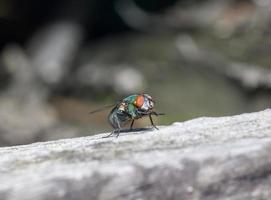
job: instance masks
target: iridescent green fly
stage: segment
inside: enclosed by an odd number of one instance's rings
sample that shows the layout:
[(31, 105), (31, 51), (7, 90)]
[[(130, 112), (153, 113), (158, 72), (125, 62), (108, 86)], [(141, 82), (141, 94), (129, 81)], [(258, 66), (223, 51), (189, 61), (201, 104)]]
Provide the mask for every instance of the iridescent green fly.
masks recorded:
[[(154, 128), (158, 130), (158, 128), (154, 125), (152, 117), (152, 115), (158, 116), (160, 115), (164, 115), (164, 113), (158, 113), (154, 111), (154, 101), (150, 95), (143, 93), (145, 94), (137, 94), (131, 95), (123, 99), (116, 104), (114, 106), (108, 116), (108, 120), (111, 125), (114, 129), (109, 135), (108, 135), (104, 137), (109, 137), (115, 134), (117, 138), (118, 137), (122, 128), (123, 125), (128, 122), (131, 121), (130, 128), (130, 130), (132, 130), (134, 122), (134, 121), (143, 117), (148, 116), (153, 127)], [(98, 109), (91, 112), (89, 113), (91, 114), (99, 111), (102, 109)]]

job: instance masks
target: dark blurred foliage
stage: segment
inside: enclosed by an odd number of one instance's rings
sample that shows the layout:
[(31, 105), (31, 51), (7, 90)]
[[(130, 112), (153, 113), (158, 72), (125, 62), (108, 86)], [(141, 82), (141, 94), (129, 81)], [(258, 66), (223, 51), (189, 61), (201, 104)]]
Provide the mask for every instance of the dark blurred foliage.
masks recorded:
[[(115, 7), (117, 0), (48, 0), (44, 1), (28, 0), (20, 1), (22, 0), (2, 0), (0, 6), (7, 7), (8, 11), (4, 16), (0, 14), (0, 25), (1, 29), (0, 36), (0, 49), (6, 44), (13, 41), (18, 42), (23, 44), (26, 40), (30, 38), (32, 34), (40, 28), (48, 23), (61, 18), (68, 20), (72, 20), (83, 25), (87, 34), (86, 40), (129, 30), (129, 28), (122, 20), (116, 11)], [(137, 0), (134, 2), (143, 9), (152, 12), (157, 12), (162, 10), (175, 3), (177, 0), (162, 1), (164, 0), (155, 0), (149, 1)]]

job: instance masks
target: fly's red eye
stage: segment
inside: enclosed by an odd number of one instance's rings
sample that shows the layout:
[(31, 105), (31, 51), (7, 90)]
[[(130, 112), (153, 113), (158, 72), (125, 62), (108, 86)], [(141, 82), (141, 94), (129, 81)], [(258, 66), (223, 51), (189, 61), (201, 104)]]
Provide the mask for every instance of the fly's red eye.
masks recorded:
[(136, 98), (135, 102), (134, 103), (136, 107), (140, 108), (144, 103), (144, 97), (142, 95), (138, 95)]

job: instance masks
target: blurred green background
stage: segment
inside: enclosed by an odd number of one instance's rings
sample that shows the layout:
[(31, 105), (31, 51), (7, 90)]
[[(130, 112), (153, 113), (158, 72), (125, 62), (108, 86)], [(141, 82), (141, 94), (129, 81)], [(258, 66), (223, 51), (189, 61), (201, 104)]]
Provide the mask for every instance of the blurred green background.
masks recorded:
[[(167, 125), (177, 121), (182, 121), (202, 116), (221, 116), (261, 110), (269, 107), (271, 96), (271, 59), (270, 55), (271, 45), (271, 3), (267, 0), (172, 0), (168, 1), (158, 0), (145, 1), (141, 0), (49, 0), (45, 1), (25, 0), (0, 0), (0, 146), (5, 146), (57, 139), (89, 135), (112, 130), (106, 120), (110, 109), (89, 116), (89, 111), (111, 104), (128, 95), (142, 92), (149, 93), (156, 101), (156, 110), (167, 114), (154, 119), (157, 125)], [(136, 122), (137, 127), (149, 126), (149, 121), (143, 119)]]

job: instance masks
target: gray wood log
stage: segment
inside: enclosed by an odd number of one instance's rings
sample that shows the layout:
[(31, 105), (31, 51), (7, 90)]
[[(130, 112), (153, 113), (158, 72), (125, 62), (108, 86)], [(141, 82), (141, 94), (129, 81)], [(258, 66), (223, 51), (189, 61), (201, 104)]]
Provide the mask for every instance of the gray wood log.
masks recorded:
[(146, 199), (211, 200), (270, 199), (271, 193), (271, 109), (259, 112), (228, 117), (211, 118), (204, 117), (184, 122), (175, 123), (169, 126), (162, 127), (158, 130), (143, 130), (135, 132), (122, 132), (119, 138), (111, 137), (105, 139), (101, 137), (106, 134), (99, 134), (94, 136), (69, 139), (19, 146), (0, 148), (0, 200), (28, 200), (32, 199), (47, 200), (63, 199), (67, 200), (124, 199)]

